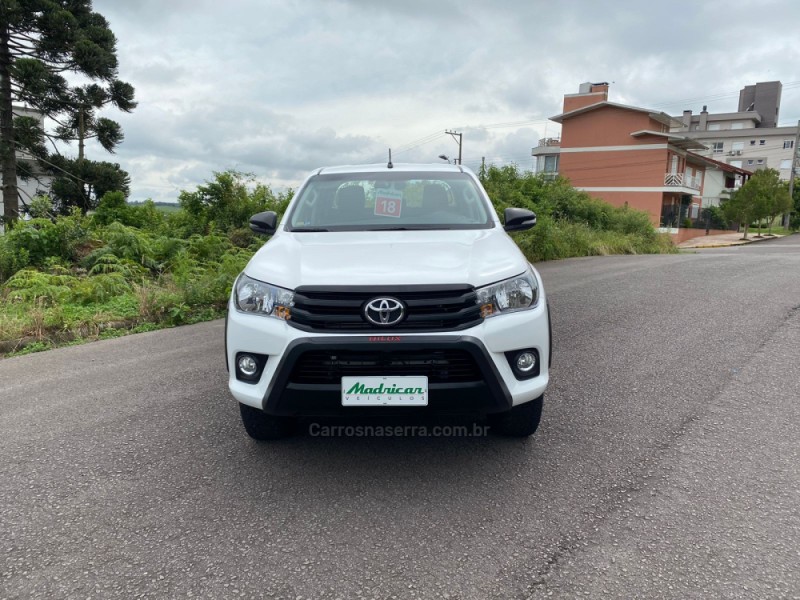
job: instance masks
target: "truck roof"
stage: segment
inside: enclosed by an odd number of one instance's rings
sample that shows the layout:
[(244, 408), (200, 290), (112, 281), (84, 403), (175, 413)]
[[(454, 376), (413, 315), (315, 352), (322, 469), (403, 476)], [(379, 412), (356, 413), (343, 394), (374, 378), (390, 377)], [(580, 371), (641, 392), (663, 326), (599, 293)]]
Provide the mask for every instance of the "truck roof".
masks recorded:
[[(470, 170), (460, 165), (447, 164), (441, 163), (420, 164), (412, 163), (394, 163), (391, 170), (395, 171), (418, 172), (471, 172)], [(323, 174), (346, 173), (383, 172), (390, 170), (386, 162), (373, 164), (330, 166), (320, 168), (313, 173), (316, 175)]]

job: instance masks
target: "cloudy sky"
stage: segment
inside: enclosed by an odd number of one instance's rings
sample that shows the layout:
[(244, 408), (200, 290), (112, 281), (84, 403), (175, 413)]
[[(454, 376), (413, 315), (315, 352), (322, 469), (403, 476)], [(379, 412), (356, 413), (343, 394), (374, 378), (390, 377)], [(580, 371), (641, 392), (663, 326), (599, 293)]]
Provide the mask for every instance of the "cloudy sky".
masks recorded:
[[(457, 156), (457, 143), (443, 132), (447, 129), (463, 132), (463, 164), (477, 169), (482, 157), (498, 165), (513, 162), (530, 169), (530, 150), (540, 137), (557, 135), (558, 127), (546, 118), (559, 113), (564, 93), (575, 93), (582, 81), (610, 81), (610, 100), (680, 114), (685, 108), (698, 112), (705, 103), (711, 112), (736, 111), (739, 88), (758, 81), (779, 80), (784, 84), (780, 125), (795, 124), (800, 116), (800, 1), (697, 0), (653, 3), (642, 0), (482, 1), (464, 0), (281, 0), (94, 0), (94, 8), (108, 19), (118, 39), (120, 78), (135, 85), (139, 107), (129, 115), (106, 111), (123, 125), (126, 138), (114, 157), (132, 176), (132, 200), (174, 201), (178, 193), (211, 178), (213, 172), (232, 168), (251, 173), (278, 189), (297, 185), (309, 170), (319, 166), (384, 161), (390, 146), (396, 162), (438, 162), (437, 155)], [(108, 159), (95, 147), (89, 157)]]

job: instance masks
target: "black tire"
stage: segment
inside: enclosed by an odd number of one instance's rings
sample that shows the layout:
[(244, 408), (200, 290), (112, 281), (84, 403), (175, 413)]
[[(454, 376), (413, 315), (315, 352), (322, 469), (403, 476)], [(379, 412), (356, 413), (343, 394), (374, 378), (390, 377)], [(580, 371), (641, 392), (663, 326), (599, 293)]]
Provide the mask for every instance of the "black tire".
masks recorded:
[(501, 413), (490, 415), (490, 424), (493, 432), (502, 435), (512, 437), (527, 437), (533, 435), (536, 431), (540, 423), (543, 406), (544, 395), (538, 398), (520, 405), (515, 406), (511, 410)]
[(262, 410), (240, 403), (239, 405), (242, 422), (247, 433), (252, 438), (259, 441), (275, 440), (290, 436), (294, 431), (295, 420), (289, 417), (280, 417), (266, 414)]

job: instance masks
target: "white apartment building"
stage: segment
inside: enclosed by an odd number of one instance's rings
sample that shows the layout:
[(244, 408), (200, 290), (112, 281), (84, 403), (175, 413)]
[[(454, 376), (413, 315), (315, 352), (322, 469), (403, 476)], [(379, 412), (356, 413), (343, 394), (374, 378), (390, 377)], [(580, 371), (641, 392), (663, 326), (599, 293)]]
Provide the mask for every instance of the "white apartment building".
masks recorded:
[[(22, 201), (20, 204), (20, 210), (24, 210), (23, 203), (27, 204), (35, 195), (49, 192), (50, 186), (52, 182), (52, 177), (45, 175), (39, 175), (38, 180), (35, 178), (29, 178), (26, 182), (20, 178), (17, 179), (18, 193)], [(29, 108), (18, 106), (13, 106), (13, 112), (15, 117), (25, 116), (38, 119), (43, 128), (43, 117), (40, 112)], [(24, 152), (18, 151), (16, 158), (24, 160), (32, 160), (31, 156)], [(4, 208), (2, 193), (0, 193), (0, 216), (2, 216)], [(0, 222), (0, 233), (4, 230)]]
[[(779, 170), (781, 179), (789, 180), (798, 129), (796, 125), (777, 127), (780, 105), (782, 83), (773, 81), (747, 86), (740, 91), (738, 112), (709, 114), (705, 106), (697, 115), (686, 109), (682, 115), (674, 118), (681, 122), (681, 127), (673, 127), (672, 131), (703, 143), (708, 149), (696, 151), (700, 155), (750, 171), (766, 168)], [(704, 193), (704, 204), (718, 204), (714, 197), (717, 190), (710, 186), (707, 190), (708, 199)]]

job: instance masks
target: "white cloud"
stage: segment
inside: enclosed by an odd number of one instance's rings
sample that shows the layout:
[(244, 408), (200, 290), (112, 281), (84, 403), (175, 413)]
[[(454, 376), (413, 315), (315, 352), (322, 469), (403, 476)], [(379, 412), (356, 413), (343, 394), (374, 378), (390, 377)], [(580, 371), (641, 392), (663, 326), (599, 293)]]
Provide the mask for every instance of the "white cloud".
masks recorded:
[[(786, 83), (800, 81), (800, 51), (795, 43), (800, 4), (789, 0), (761, 3), (755, 20), (752, 4), (737, 0), (685, 1), (659, 5), (636, 0), (548, 2), (521, 0), (493, 3), (470, 0), (381, 2), (362, 0), (312, 2), (179, 0), (126, 2), (95, 0), (94, 9), (107, 17), (118, 39), (121, 78), (135, 85), (139, 107), (130, 115), (107, 114), (122, 123), (127, 139), (111, 159), (90, 146), (91, 157), (117, 161), (132, 174), (133, 198), (176, 199), (178, 189), (194, 187), (217, 171), (232, 168), (249, 171), (277, 187), (296, 185), (309, 170), (322, 165), (385, 160), (389, 146), (397, 150), (396, 161), (438, 161), (437, 155), (457, 156), (457, 146), (443, 130), (454, 127), (464, 132), (464, 164), (478, 165), (481, 157), (530, 166), (530, 149), (540, 137), (557, 133), (557, 126), (545, 120), (560, 111), (563, 94), (575, 92), (582, 81), (610, 81), (612, 100), (679, 113), (684, 109), (735, 110), (739, 88), (757, 81), (779, 79)], [(800, 117), (800, 84), (784, 89), (781, 122)], [(499, 122), (515, 125), (482, 128)]]

